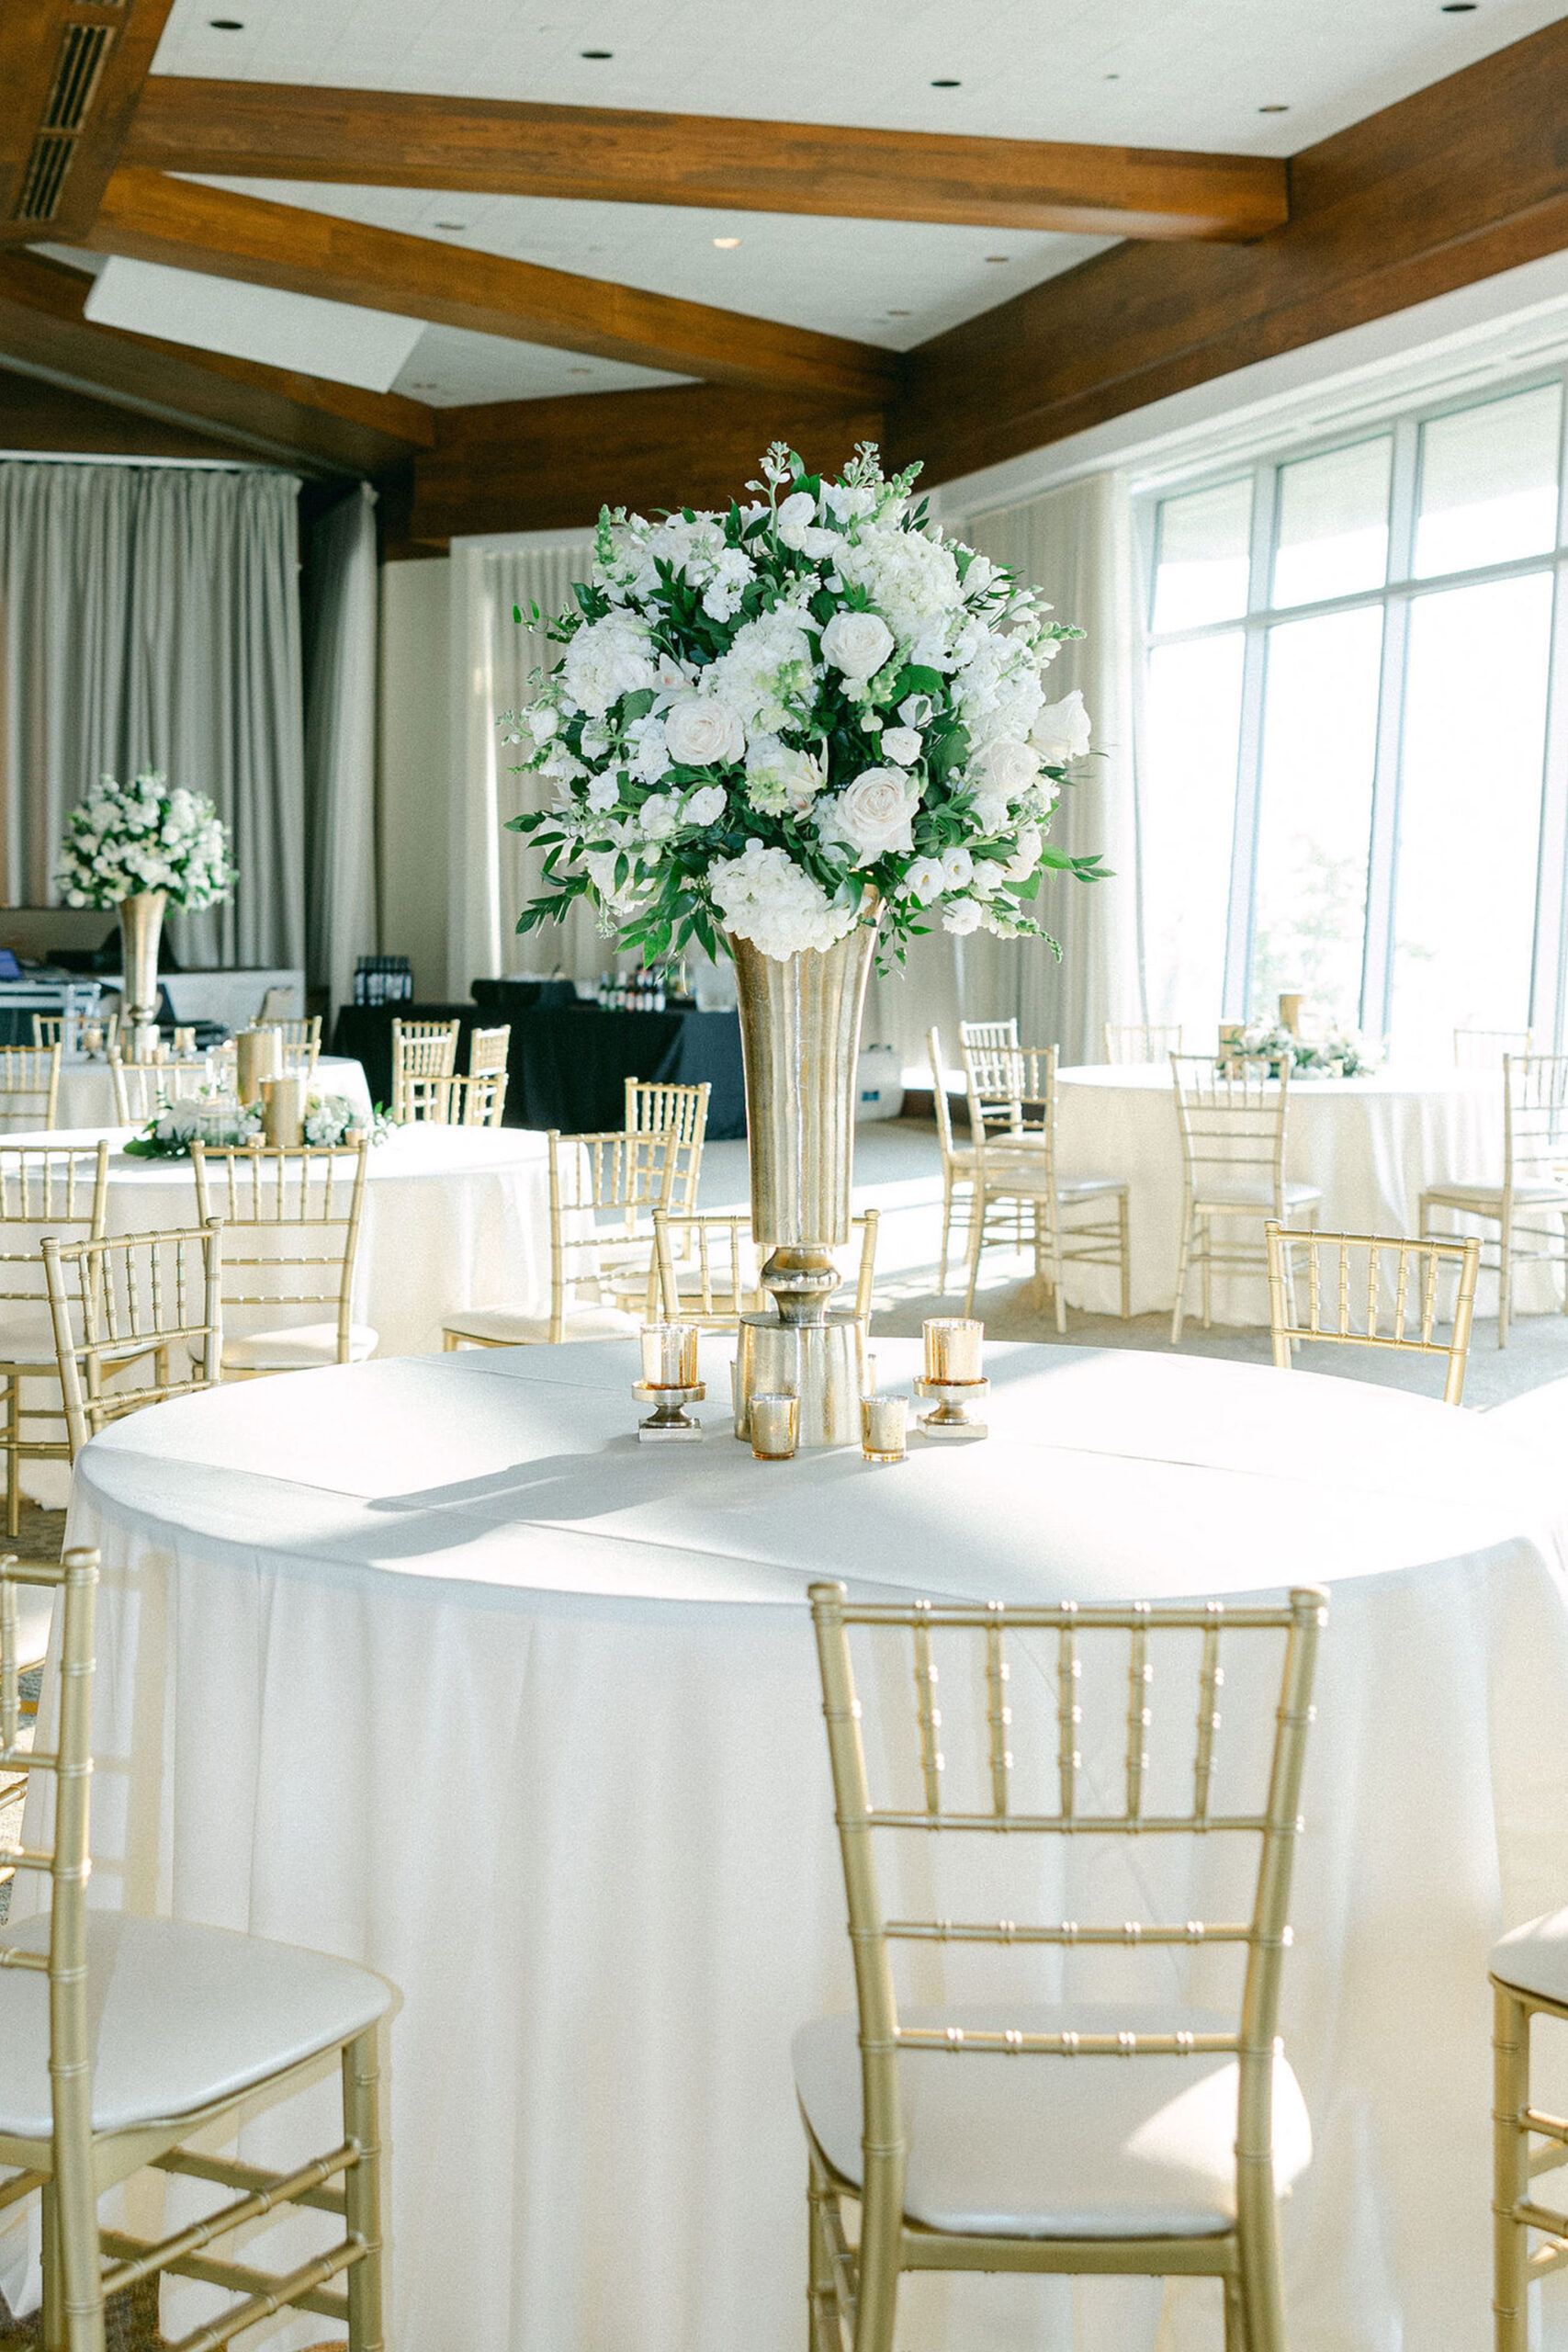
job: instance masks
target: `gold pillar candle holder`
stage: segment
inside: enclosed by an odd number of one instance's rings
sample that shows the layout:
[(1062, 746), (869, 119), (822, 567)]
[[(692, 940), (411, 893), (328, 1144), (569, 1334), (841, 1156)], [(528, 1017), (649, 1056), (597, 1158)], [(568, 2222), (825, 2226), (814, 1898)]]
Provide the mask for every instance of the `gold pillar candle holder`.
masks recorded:
[(800, 1400), (795, 1395), (752, 1393), (748, 1412), (749, 1430), (754, 1457), (761, 1460), (782, 1460), (793, 1458), (798, 1446)]
[(908, 1400), (901, 1396), (869, 1395), (861, 1401), (862, 1453), (867, 1461), (878, 1464), (895, 1463), (907, 1459)]
[(265, 1080), (262, 1086), (264, 1134), (266, 1141), (276, 1148), (294, 1148), (302, 1145), (307, 1084), (304, 1078), (277, 1076)]
[(925, 1352), (924, 1372), (927, 1382), (952, 1385), (973, 1383), (981, 1380), (984, 1326), (978, 1319), (941, 1317), (925, 1319), (922, 1328)]
[(936, 1410), (919, 1416), (916, 1426), (925, 1437), (940, 1440), (979, 1440), (988, 1436), (987, 1424), (972, 1418), (970, 1407), (982, 1402), (988, 1396), (990, 1385), (987, 1379), (951, 1382), (919, 1378), (913, 1384), (918, 1396), (934, 1402)]
[(705, 1398), (705, 1385), (699, 1378), (699, 1336), (696, 1326), (664, 1322), (642, 1326), (639, 1336), (642, 1377), (632, 1385), (634, 1398), (654, 1409), (638, 1426), (638, 1442), (688, 1441), (701, 1438), (701, 1424), (688, 1414), (686, 1408)]
[(241, 1104), (249, 1104), (262, 1099), (265, 1083), (283, 1075), (281, 1031), (276, 1027), (244, 1030), (236, 1036), (236, 1092)]
[(1280, 1024), (1294, 1035), (1299, 1035), (1303, 996), (1298, 992), (1281, 992), (1278, 998)]

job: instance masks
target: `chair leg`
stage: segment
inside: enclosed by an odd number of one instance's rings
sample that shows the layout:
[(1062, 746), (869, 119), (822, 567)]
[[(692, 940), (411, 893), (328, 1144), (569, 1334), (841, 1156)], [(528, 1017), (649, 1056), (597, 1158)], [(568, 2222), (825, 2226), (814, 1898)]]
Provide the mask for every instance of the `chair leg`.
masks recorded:
[(6, 1437), (6, 1529), (8, 1536), (14, 1538), (19, 1533), (20, 1517), (19, 1473), (20, 1467), (20, 1378), (13, 1374), (7, 1381)]
[(1246, 2352), (1286, 2352), (1280, 2277), (1277, 2230), (1271, 2163), (1257, 2166), (1238, 2168), (1240, 2268), (1239, 2292)]
[(844, 2352), (844, 2313), (840, 2297), (831, 2232), (832, 2192), (813, 2153), (808, 2176), (808, 2325), (807, 2352)]
[(344, 2139), (358, 2143), (361, 2159), (344, 2175), (345, 2221), (348, 2233), (369, 2248), (365, 2257), (347, 2271), (348, 2352), (383, 2352), (378, 2039), (374, 2026), (345, 2047), (342, 2063)]
[(1211, 1329), (1213, 1291), (1212, 1281), (1212, 1255), (1213, 1227), (1211, 1219), (1204, 1217), (1201, 1222), (1200, 1261), (1201, 1275), (1201, 1320), (1204, 1329)]
[(1529, 2192), (1529, 2142), (1520, 2119), (1529, 2103), (1529, 2014), (1516, 1996), (1501, 1985), (1494, 1985), (1494, 2305), (1495, 2352), (1528, 2352), (1527, 2268), (1528, 2237), (1526, 2228), (1514, 2219), (1514, 2208)]
[(1247, 2352), (1246, 2323), (1239, 2279), (1227, 2274), (1223, 2279), (1225, 2352)]
[(973, 1316), (974, 1303), (981, 1250), (983, 1246), (988, 1201), (982, 1189), (976, 1184), (971, 1198), (971, 1215), (964, 1313), (966, 1317)]
[(1184, 1203), (1182, 1238), (1180, 1242), (1171, 1333), (1171, 1345), (1178, 1345), (1181, 1338), (1185, 1308), (1185, 1293), (1193, 1238), (1194, 1215), (1190, 1200)]
[(42, 2284), (40, 2338), (42, 2352), (68, 2352), (64, 2311), (62, 2256), (59, 2230), (59, 2197), (53, 2182), (46, 2182), (41, 2192), (41, 2264)]
[(1055, 1302), (1055, 1326), (1058, 1336), (1066, 1336), (1066, 1320), (1059, 1204), (1054, 1199), (1050, 1202), (1050, 1249)]
[(953, 1181), (952, 1172), (944, 1163), (942, 1220), (939, 1269), (938, 1295), (945, 1295), (953, 1206)]
[(1512, 1282), (1512, 1216), (1506, 1210), (1500, 1223), (1498, 1348), (1506, 1347), (1510, 1315)]
[(1124, 1190), (1118, 1195), (1119, 1212), (1119, 1246), (1121, 1317), (1124, 1320), (1130, 1318), (1130, 1258), (1129, 1198)]

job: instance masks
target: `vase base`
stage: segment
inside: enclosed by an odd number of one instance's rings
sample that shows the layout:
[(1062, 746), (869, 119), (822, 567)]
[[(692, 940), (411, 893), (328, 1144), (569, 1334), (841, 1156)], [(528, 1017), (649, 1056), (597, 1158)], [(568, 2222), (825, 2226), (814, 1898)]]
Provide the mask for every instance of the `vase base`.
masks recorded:
[(860, 1443), (860, 1401), (865, 1384), (865, 1333), (852, 1311), (830, 1312), (822, 1321), (800, 1324), (784, 1323), (770, 1310), (743, 1314), (739, 1321), (735, 1435), (749, 1436), (748, 1403), (752, 1394), (791, 1394), (800, 1400), (797, 1445), (801, 1451)]

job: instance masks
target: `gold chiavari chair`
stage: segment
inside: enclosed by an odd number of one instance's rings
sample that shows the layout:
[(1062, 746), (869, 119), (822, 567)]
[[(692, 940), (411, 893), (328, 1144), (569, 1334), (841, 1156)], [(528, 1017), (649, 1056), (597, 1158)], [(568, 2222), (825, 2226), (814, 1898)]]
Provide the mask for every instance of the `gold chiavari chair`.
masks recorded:
[[(1221, 2279), (1231, 2352), (1284, 2352), (1275, 2206), (1310, 2159), (1310, 2126), (1298, 2086), (1275, 2039), (1316, 1646), (1326, 1612), (1322, 1591), (1299, 1588), (1284, 1606), (972, 1607), (849, 1605), (841, 1583), (810, 1588), (857, 1987), (858, 2016), (820, 2018), (795, 2036), (795, 2079), (808, 2141), (812, 2352), (892, 2352), (900, 2273), (912, 2269), (1211, 2276)], [(1051, 1841), (1064, 1855), (1089, 1845), (1097, 1876), (1121, 1856), (1140, 1874), (1142, 1840), (1179, 1852), (1178, 1838), (1197, 1860), (1229, 1846), (1240, 1900), (1218, 1920), (1033, 1921)], [(886, 1727), (887, 1793), (873, 1795), (852, 1650), (852, 1628), (869, 1645), (907, 1634), (913, 1653), (914, 1722), (905, 1741)], [(1272, 1740), (1232, 1759), (1219, 1743), (1222, 1641), (1258, 1660), (1282, 1648)], [(1129, 1984), (1142, 1958), (1186, 1994), (1179, 2007), (1020, 1997), (1033, 1975), (1052, 1990), (1097, 1947), (1122, 1951)], [(990, 1946), (1007, 1951), (1001, 2000), (907, 2008), (894, 1962), (951, 1985)], [(918, 1831), (919, 1880), (937, 1916), (889, 1917), (881, 1883), (911, 1851)], [(1156, 1661), (1167, 1660), (1197, 1688), (1153, 1734)], [(1211, 2007), (1223, 1948), (1242, 1960), (1235, 2017)], [(843, 2229), (845, 2204), (860, 2207), (857, 2243)], [(981, 1906), (1009, 1902), (1024, 1889), (1021, 1917)], [(1109, 1758), (1117, 1728), (1124, 1743), (1120, 1770)]]
[(1181, 1023), (1150, 1024), (1116, 1024), (1107, 1022), (1103, 1027), (1105, 1059), (1109, 1064), (1165, 1066), (1168, 1054), (1183, 1051), (1184, 1035)]
[(505, 1306), (455, 1310), (444, 1318), (444, 1346), (449, 1351), (466, 1344), (494, 1347), (636, 1336), (643, 1317), (614, 1305), (615, 1281), (634, 1263), (647, 1269), (653, 1249), (652, 1212), (669, 1206), (677, 1163), (660, 1137), (612, 1131), (570, 1137), (551, 1129), (547, 1135), (552, 1303), (547, 1316), (530, 1316)]
[(1568, 2165), (1568, 2122), (1534, 2106), (1530, 2084), (1531, 2020), (1540, 2017), (1568, 2022), (1568, 1910), (1537, 1918), (1505, 1936), (1489, 1956), (1494, 2007), (1494, 2277), (1495, 2352), (1529, 2352), (1528, 2290), (1531, 2283), (1568, 2266), (1568, 2216), (1559, 2210), (1561, 2195), (1550, 2205), (1532, 2190), (1536, 2177)]
[[(981, 1257), (997, 1208), (1013, 1221), (1023, 1208), (1032, 1216), (1036, 1285), (1043, 1282), (1052, 1290), (1057, 1332), (1066, 1329), (1064, 1269), (1070, 1265), (1104, 1265), (1119, 1270), (1121, 1316), (1131, 1313), (1127, 1182), (1107, 1176), (1063, 1176), (1056, 1166), (1057, 1049), (964, 1047), (971, 1129), (978, 1141), (969, 1239), (965, 1313), (972, 1313)], [(1092, 1214), (1101, 1203), (1112, 1204), (1109, 1216)], [(1029, 1125), (1025, 1112), (1035, 1114), (1037, 1124)]]
[(1283, 1168), (1289, 1095), (1289, 1072), (1275, 1080), (1218, 1073), (1212, 1057), (1170, 1055), (1183, 1167), (1182, 1227), (1171, 1331), (1172, 1345), (1181, 1339), (1189, 1270), (1195, 1261), (1201, 1272), (1201, 1318), (1205, 1329), (1211, 1327), (1213, 1272), (1248, 1273), (1268, 1280), (1268, 1244), (1236, 1240), (1216, 1248), (1213, 1227), (1238, 1219), (1285, 1224), (1291, 1212), (1315, 1211), (1323, 1196), (1317, 1186), (1285, 1180)]
[(195, 1097), (212, 1079), (207, 1057), (192, 1060), (133, 1060), (114, 1054), (109, 1062), (118, 1125), (141, 1125), (172, 1102)]
[(955, 1144), (939, 1029), (933, 1025), (927, 1033), (928, 1057), (931, 1070), (934, 1111), (942, 1168), (943, 1197), (938, 1295), (945, 1294), (950, 1242), (953, 1222), (955, 1194), (961, 1186), (964, 1194), (960, 1205), (965, 1239), (975, 1207), (974, 1189), (977, 1158), (976, 1146)]
[(402, 1123), (499, 1127), (502, 1125), (508, 1081), (506, 1070), (473, 1076), (418, 1077), (405, 1080)]
[[(1273, 1354), (1277, 1368), (1292, 1370), (1293, 1351), (1303, 1340), (1434, 1356), (1446, 1363), (1443, 1401), (1458, 1407), (1462, 1398), (1480, 1254), (1479, 1241), (1427, 1240), (1286, 1230), (1270, 1219), (1266, 1224)], [(1303, 1274), (1308, 1294), (1305, 1318), (1301, 1314), (1299, 1285)], [(1436, 1335), (1445, 1322), (1450, 1329), (1447, 1339)]]
[[(378, 2027), (392, 1996), (385, 1981), (351, 1962), (240, 1932), (88, 1906), (93, 1641), (97, 1553), (73, 1548), (58, 1566), (0, 1562), (0, 1761), (53, 1783), (49, 1832), (0, 1846), (0, 1860), (50, 1882), (48, 1911), (0, 1930), (0, 2164), (18, 2170), (4, 2186), (7, 2206), (37, 2193), (42, 2199), (43, 2342), (53, 2352), (105, 2352), (105, 2300), (162, 2275), (197, 2278), (234, 2298), (213, 2323), (183, 2338), (186, 2352), (210, 2352), (287, 2306), (346, 2324), (348, 2352), (378, 2352), (382, 2345)], [(282, 2174), (209, 2153), (213, 2138), (231, 2140), (244, 2116), (305, 2088), (333, 2054), (341, 2061), (342, 2137), (338, 2146)], [(231, 2201), (156, 2243), (100, 2225), (97, 2204), (104, 2191), (150, 2168), (237, 2191)], [(21, 1591), (59, 1596), (62, 1627), (52, 1747), (19, 1745), (15, 1627)], [(339, 2217), (333, 2244), (287, 2274), (262, 2272), (213, 2248), (245, 2225), (292, 2206)]]
[[(691, 1323), (705, 1330), (734, 1330), (742, 1313), (764, 1308), (768, 1297), (759, 1282), (757, 1252), (747, 1212), (726, 1212), (683, 1216), (653, 1210), (654, 1258), (641, 1304), (646, 1318)], [(880, 1213), (874, 1209), (853, 1217), (851, 1224), (861, 1232), (854, 1306), (855, 1317), (869, 1331)]]
[(7, 1132), (51, 1130), (56, 1125), (61, 1056), (59, 1041), (49, 1046), (0, 1046), (0, 1129)]
[[(46, 1049), (62, 1045), (63, 1016), (34, 1013), (32, 1017), (34, 1048)], [(119, 1029), (119, 1014), (89, 1013), (83, 1016), (80, 1027), (96, 1032), (103, 1050), (112, 1053), (117, 1046)]]
[(288, 1019), (278, 1022), (283, 1074), (314, 1079), (321, 1048), (321, 1020), (319, 1015), (302, 1019)]
[(460, 1029), (459, 1020), (439, 1023), (412, 1023), (394, 1018), (392, 1024), (392, 1121), (400, 1123), (410, 1115), (404, 1105), (408, 1083), (416, 1079), (453, 1077)]
[[(367, 1177), (367, 1142), (363, 1137), (344, 1146), (281, 1148), (256, 1142), (239, 1149), (191, 1145), (199, 1217), (204, 1225), (218, 1220), (223, 1226), (222, 1293), (226, 1327), (221, 1362), (224, 1375), (244, 1378), (289, 1370), (362, 1362), (376, 1351), (378, 1332), (352, 1321), (352, 1290)], [(251, 1329), (240, 1334), (226, 1329), (230, 1309), (242, 1309)], [(301, 1306), (330, 1308), (330, 1317), (298, 1319)]]
[(206, 1389), (222, 1378), (221, 1225), (215, 1220), (202, 1227), (137, 1236), (99, 1237), (65, 1246), (47, 1236), (42, 1246), (72, 1462), (88, 1439), (113, 1420), (147, 1406)]
[(711, 1091), (711, 1083), (678, 1084), (628, 1079), (626, 1082), (625, 1130), (631, 1135), (662, 1136), (675, 1159), (670, 1203), (672, 1213), (689, 1216), (695, 1209)]
[[(106, 1231), (109, 1143), (103, 1137), (95, 1145), (79, 1148), (0, 1143), (0, 1378), (5, 1384), (6, 1419), (2, 1437), (6, 1461), (6, 1526), (13, 1538), (20, 1528), (20, 1464), (25, 1460), (68, 1461), (72, 1451), (65, 1438), (28, 1433), (32, 1423), (59, 1426), (62, 1410), (54, 1331), (40, 1249), (43, 1234), (96, 1238)], [(25, 1403), (25, 1383), (44, 1384), (49, 1395), (42, 1406)]]
[(1505, 1056), (1528, 1057), (1534, 1052), (1533, 1032), (1529, 1030), (1493, 1030), (1456, 1027), (1453, 1033), (1455, 1067), (1496, 1069)]
[(498, 1026), (473, 1030), (469, 1039), (468, 1076), (477, 1077), (507, 1073), (510, 1036), (510, 1023)]
[[(1498, 1347), (1506, 1346), (1517, 1268), (1526, 1263), (1568, 1268), (1568, 1056), (1505, 1055), (1502, 1060), (1505, 1132), (1502, 1183), (1495, 1186), (1456, 1180), (1427, 1187), (1419, 1197), (1419, 1229), (1424, 1238), (1434, 1233), (1433, 1211), (1496, 1226), (1496, 1243), (1488, 1235), (1483, 1248), (1496, 1247), (1499, 1279)], [(1568, 1314), (1567, 1290), (1562, 1305)]]

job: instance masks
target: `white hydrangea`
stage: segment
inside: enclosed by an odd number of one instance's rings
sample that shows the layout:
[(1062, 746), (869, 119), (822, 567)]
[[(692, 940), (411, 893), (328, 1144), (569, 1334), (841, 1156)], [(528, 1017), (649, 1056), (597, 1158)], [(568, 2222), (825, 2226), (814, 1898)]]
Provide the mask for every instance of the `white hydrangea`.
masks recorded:
[(645, 620), (626, 612), (614, 612), (579, 630), (568, 645), (560, 668), (561, 684), (573, 707), (593, 718), (603, 718), (624, 695), (657, 684), (651, 630)]
[(751, 942), (765, 955), (781, 960), (801, 951), (828, 949), (849, 932), (857, 918), (854, 907), (834, 907), (824, 890), (781, 849), (752, 840), (735, 858), (716, 859), (710, 869), (711, 893), (728, 930)]
[(728, 705), (750, 734), (754, 729), (775, 733), (801, 720), (809, 709), (816, 689), (808, 618), (797, 605), (782, 605), (740, 627), (728, 650), (711, 665), (707, 677), (708, 690)]
[(962, 592), (954, 556), (948, 545), (923, 532), (911, 532), (874, 525), (862, 529), (854, 540), (846, 542), (838, 556), (838, 568), (845, 582), (865, 589), (875, 610), (884, 617), (905, 649), (934, 633), (937, 643), (945, 650), (953, 621), (962, 612)]

